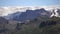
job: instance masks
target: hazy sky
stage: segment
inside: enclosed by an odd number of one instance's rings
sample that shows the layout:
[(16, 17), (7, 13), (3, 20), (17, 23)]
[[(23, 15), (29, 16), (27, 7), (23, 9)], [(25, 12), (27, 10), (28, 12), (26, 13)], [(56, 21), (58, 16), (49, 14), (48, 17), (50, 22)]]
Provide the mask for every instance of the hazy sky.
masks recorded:
[(0, 6), (40, 6), (53, 5), (60, 5), (60, 0), (0, 0)]

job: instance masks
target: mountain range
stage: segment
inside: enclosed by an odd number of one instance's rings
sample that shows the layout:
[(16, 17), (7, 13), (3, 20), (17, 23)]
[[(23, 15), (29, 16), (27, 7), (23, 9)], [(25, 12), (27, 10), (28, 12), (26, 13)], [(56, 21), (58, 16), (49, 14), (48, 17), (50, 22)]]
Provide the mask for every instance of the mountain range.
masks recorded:
[(0, 7), (0, 16), (8, 16), (6, 15), (14, 13), (18, 11), (19, 12), (26, 12), (26, 10), (34, 10), (44, 8), (46, 10), (51, 10), (56, 9), (60, 9), (60, 5), (56, 5), (58, 6), (6, 6), (2, 7), (4, 6)]
[(42, 17), (50, 18), (54, 16), (59, 17), (60, 17), (60, 9), (58, 5), (57, 7), (55, 6), (51, 7), (53, 6), (47, 7), (43, 6), (45, 7), (0, 7), (0, 16), (3, 16), (5, 19), (10, 20), (21, 21), (32, 20), (38, 17), (44, 16)]
[(26, 12), (18, 12), (11, 14), (7, 16), (6, 17), (12, 20), (21, 21), (29, 20), (34, 19), (40, 16), (45, 16), (49, 17), (50, 15), (50, 13), (43, 8), (39, 9), (33, 10), (26, 10)]
[(50, 11), (51, 10), (46, 10), (44, 8), (33, 10), (26, 10), (26, 12), (16, 12), (12, 14), (10, 14), (4, 17), (9, 20), (21, 21), (32, 20), (38, 17), (42, 17), (42, 16), (46, 18), (50, 18), (54, 16), (59, 17), (60, 17), (60, 9), (54, 9)]

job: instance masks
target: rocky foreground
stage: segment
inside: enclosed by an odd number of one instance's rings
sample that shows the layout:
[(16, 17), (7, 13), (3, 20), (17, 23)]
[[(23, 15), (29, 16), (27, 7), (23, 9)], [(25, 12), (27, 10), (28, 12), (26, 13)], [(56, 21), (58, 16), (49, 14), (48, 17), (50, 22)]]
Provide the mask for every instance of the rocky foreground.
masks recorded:
[(23, 22), (21, 23), (17, 21), (11, 21), (13, 20), (9, 21), (2, 17), (0, 17), (0, 34), (60, 34), (60, 18), (58, 17), (54, 17), (46, 19), (47, 18), (39, 17), (34, 19), (27, 22)]

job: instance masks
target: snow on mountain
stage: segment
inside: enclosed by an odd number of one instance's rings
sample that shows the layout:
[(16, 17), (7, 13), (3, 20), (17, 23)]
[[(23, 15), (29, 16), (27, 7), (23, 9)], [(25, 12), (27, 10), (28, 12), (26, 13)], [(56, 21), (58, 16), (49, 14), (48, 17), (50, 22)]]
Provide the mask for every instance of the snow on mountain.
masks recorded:
[[(34, 10), (43, 8), (48, 11), (52, 13), (50, 17), (54, 16), (59, 17), (60, 17), (59, 13), (57, 12), (59, 8), (60, 10), (60, 6), (9, 6), (7, 7), (0, 7), (0, 16), (7, 16), (8, 14), (12, 14), (18, 12), (26, 12), (26, 10)], [(59, 12), (60, 12), (60, 11), (59, 10)]]
[[(60, 17), (59, 13), (58, 13), (58, 9), (54, 9), (52, 10), (52, 15), (50, 17), (56, 16), (56, 17)], [(59, 11), (60, 12), (60, 11)]]

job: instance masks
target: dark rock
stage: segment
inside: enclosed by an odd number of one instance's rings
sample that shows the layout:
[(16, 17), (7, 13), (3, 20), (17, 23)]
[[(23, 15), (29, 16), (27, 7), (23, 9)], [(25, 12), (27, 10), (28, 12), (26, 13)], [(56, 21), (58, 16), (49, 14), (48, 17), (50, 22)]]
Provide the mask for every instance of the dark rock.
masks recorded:
[(44, 21), (40, 23), (39, 28), (40, 28), (44, 27), (48, 24)]
[(40, 23), (39, 28), (41, 28), (47, 26), (56, 25), (58, 23), (55, 21), (44, 21)]
[(56, 25), (57, 22), (55, 21), (49, 21), (48, 23), (48, 27), (50, 25)]

